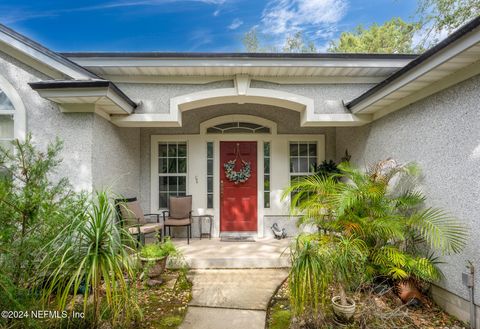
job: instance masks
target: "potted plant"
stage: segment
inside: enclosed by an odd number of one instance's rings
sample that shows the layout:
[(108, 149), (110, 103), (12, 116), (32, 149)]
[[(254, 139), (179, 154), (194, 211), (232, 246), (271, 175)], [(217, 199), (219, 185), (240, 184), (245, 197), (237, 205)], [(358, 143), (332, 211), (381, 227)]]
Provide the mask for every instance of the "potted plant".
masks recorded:
[(159, 243), (149, 244), (142, 247), (139, 254), (139, 258), (144, 269), (149, 278), (154, 279), (159, 277), (163, 272), (166, 266), (168, 257), (171, 256), (178, 256), (180, 253), (168, 236), (163, 243)]
[(357, 287), (363, 278), (361, 274), (366, 263), (367, 256), (367, 247), (364, 241), (359, 238), (339, 236), (334, 238), (334, 243), (332, 244), (331, 263), (331, 271), (333, 275), (333, 279), (338, 288), (339, 295), (333, 296), (332, 301), (333, 310), (337, 320), (346, 323), (351, 321), (356, 309), (356, 304), (354, 300), (346, 295), (347, 290), (351, 287)]

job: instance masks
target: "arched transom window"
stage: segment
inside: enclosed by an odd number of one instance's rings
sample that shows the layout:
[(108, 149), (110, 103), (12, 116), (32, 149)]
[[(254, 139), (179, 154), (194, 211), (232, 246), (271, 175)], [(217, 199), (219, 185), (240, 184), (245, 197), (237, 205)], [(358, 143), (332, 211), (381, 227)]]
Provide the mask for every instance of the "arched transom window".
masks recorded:
[(12, 103), (5, 93), (5, 92), (0, 89), (0, 146), (6, 147), (10, 147), (10, 141), (14, 139), (14, 117), (15, 111), (14, 107)]
[(243, 122), (230, 122), (228, 123), (224, 123), (220, 124), (207, 128), (207, 133), (214, 134), (225, 134), (246, 133), (256, 133), (267, 134), (271, 132), (270, 128), (265, 126), (253, 123)]

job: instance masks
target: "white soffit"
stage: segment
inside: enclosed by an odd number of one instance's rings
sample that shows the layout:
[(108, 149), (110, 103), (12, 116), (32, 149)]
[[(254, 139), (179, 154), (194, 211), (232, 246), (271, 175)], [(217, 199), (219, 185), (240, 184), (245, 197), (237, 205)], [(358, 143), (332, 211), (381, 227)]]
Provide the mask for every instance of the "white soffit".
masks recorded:
[(132, 77), (156, 77), (157, 81), (163, 77), (167, 83), (169, 77), (191, 77), (202, 78), (206, 77), (229, 78), (239, 74), (249, 75), (254, 79), (258, 77), (304, 77), (308, 78), (317, 77), (351, 77), (380, 78), (388, 76), (410, 62), (415, 57), (411, 56), (384, 58), (311, 58), (207, 58), (147, 58), (105, 57), (77, 57), (73, 54), (65, 54), (71, 60), (97, 74), (106, 77), (113, 81), (121, 81), (125, 77), (129, 77), (129, 82), (134, 82)]
[[(102, 113), (106, 115), (119, 114), (123, 115), (132, 113), (136, 105), (123, 94), (112, 84), (107, 81), (86, 81), (90, 86), (77, 87), (73, 86), (69, 87), (68, 85), (73, 83), (70, 81), (59, 82), (55, 81), (53, 82), (48, 82), (30, 83), (31, 87), (38, 92), (40, 96), (53, 102), (59, 104), (63, 112), (93, 112)], [(65, 83), (65, 87), (60, 85)]]

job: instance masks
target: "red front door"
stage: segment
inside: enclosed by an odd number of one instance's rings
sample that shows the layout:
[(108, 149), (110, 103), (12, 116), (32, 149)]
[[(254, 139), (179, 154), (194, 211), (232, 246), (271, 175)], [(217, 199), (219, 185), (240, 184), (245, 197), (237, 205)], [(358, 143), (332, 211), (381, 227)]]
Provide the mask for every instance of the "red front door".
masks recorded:
[[(220, 142), (220, 226), (221, 232), (252, 231), (257, 231), (257, 142)], [(236, 184), (227, 178), (224, 166), (226, 162), (236, 159), (234, 171), (239, 171), (242, 167), (242, 161), (250, 162), (251, 168), (251, 174), (249, 178), (246, 182)]]

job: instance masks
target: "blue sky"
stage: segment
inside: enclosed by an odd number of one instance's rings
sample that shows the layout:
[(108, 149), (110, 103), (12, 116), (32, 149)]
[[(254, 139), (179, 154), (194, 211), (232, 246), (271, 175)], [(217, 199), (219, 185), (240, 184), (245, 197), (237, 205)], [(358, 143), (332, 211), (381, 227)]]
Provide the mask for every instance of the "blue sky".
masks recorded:
[(251, 0), (107, 0), (103, 1), (83, 0), (72, 1), (52, 0), (0, 0), (0, 22), (56, 51), (212, 51), (223, 52), (243, 50), (241, 39), (243, 34), (254, 27), (258, 31), (269, 35), (272, 43), (281, 44), (289, 33), (301, 31), (316, 43), (318, 49), (324, 50), (331, 39), (335, 39), (342, 31), (349, 30), (358, 24), (369, 25), (374, 22), (382, 23), (394, 17), (401, 17), (407, 20), (415, 14), (416, 0), (269, 0), (265, 1)]

